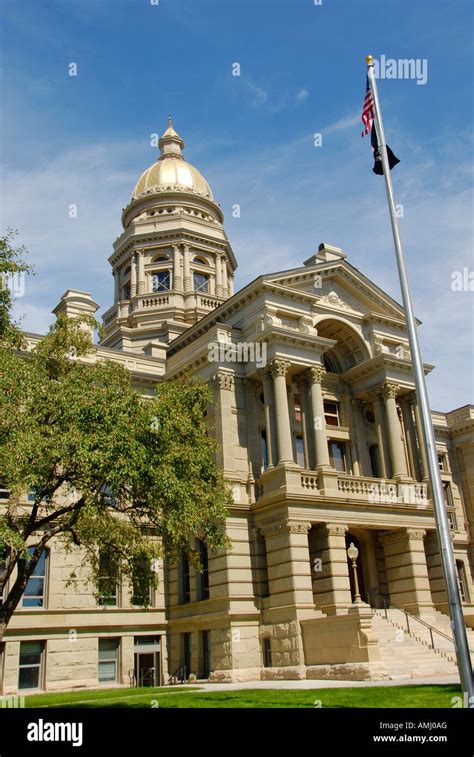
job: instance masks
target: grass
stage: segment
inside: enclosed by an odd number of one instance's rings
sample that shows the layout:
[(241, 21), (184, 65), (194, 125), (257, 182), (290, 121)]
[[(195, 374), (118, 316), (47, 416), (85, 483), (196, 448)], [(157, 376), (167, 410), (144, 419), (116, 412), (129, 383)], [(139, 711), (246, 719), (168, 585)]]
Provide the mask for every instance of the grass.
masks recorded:
[(25, 697), (26, 707), (85, 708), (282, 708), (452, 708), (451, 697), (460, 696), (460, 687), (454, 684), (446, 685), (433, 685), (316, 689), (248, 689), (225, 691), (199, 691), (193, 687), (129, 689), (105, 689), (88, 691), (32, 695)]

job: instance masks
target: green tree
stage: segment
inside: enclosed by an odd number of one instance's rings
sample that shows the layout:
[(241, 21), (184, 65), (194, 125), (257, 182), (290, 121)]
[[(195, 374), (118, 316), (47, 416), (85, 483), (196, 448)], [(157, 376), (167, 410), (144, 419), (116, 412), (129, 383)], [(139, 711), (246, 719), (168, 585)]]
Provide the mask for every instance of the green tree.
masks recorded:
[[(199, 569), (199, 560), (194, 545), (198, 536), (213, 550), (226, 546), (225, 521), (232, 495), (216, 462), (216, 443), (205, 424), (205, 413), (212, 396), (205, 382), (192, 378), (159, 384), (154, 397), (143, 400), (133, 388), (130, 373), (113, 361), (99, 360), (90, 335), (95, 322), (92, 318), (72, 319), (61, 315), (47, 334), (30, 353), (0, 344), (0, 475), (11, 496), (0, 512), (0, 596), (8, 581), (9, 590), (0, 609), (0, 639), (45, 548), (53, 538), (62, 540), (69, 551), (78, 549), (88, 564), (96, 595), (104, 591), (100, 557), (105, 553), (109, 562), (117, 566), (121, 578), (128, 578), (133, 603), (147, 605), (147, 587), (157, 585), (153, 567), (158, 557), (175, 558), (182, 549)], [(35, 501), (25, 504), (25, 492), (30, 492)]]
[(24, 259), (27, 251), (24, 246), (13, 247), (13, 242), (17, 234), (15, 230), (8, 230), (6, 234), (0, 238), (0, 344), (20, 345), (22, 340), (22, 336), (18, 324), (12, 321), (10, 313), (14, 298), (12, 292), (14, 282), (22, 283), (23, 277), (32, 272), (32, 267), (27, 264)]

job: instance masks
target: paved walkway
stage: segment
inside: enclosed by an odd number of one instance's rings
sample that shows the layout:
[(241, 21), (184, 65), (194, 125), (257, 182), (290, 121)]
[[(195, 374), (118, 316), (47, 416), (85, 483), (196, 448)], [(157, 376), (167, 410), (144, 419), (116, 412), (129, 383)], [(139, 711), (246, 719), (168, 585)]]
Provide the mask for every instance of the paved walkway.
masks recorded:
[(354, 681), (332, 680), (291, 680), (253, 681), (234, 683), (203, 683), (199, 682), (191, 684), (203, 691), (233, 691), (245, 689), (297, 689), (302, 690), (336, 688), (360, 688), (378, 686), (389, 686), (420, 685), (454, 684), (459, 683), (459, 678), (454, 675), (437, 677), (383, 681)]

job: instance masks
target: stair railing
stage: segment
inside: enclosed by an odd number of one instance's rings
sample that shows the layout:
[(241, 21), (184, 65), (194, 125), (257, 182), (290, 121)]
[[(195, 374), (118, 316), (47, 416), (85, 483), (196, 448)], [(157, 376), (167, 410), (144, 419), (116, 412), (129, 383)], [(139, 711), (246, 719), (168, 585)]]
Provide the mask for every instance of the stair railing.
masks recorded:
[[(411, 634), (410, 625), (410, 619), (421, 624), (429, 629), (431, 642), (431, 648), (435, 650), (434, 638), (433, 633), (436, 633), (444, 638), (454, 645), (455, 649), (455, 639), (441, 631), (437, 628), (418, 617), (410, 613), (404, 608), (387, 601), (384, 595), (379, 593), (374, 596), (378, 596), (382, 600), (385, 617), (388, 621), (388, 609), (394, 609), (402, 612), (405, 616), (407, 628), (407, 632)], [(370, 598), (371, 592), (367, 592), (367, 597), (369, 600), (368, 604), (370, 604)], [(470, 650), (471, 653), (474, 653), (474, 650)]]
[(186, 681), (186, 665), (182, 663), (173, 674), (169, 676), (168, 682), (170, 685), (173, 681), (180, 680), (183, 685)]

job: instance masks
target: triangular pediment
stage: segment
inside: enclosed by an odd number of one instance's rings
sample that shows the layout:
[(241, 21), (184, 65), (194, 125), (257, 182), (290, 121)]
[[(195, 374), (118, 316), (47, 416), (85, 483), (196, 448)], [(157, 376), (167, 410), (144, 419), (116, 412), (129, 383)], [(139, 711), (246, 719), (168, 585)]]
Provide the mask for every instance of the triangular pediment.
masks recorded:
[(337, 263), (328, 263), (306, 266), (279, 273), (272, 274), (263, 277), (265, 281), (277, 287), (308, 294), (314, 307), (318, 307), (366, 316), (370, 314), (375, 314), (399, 320), (404, 318), (403, 308), (391, 297), (346, 261), (337, 261)]

